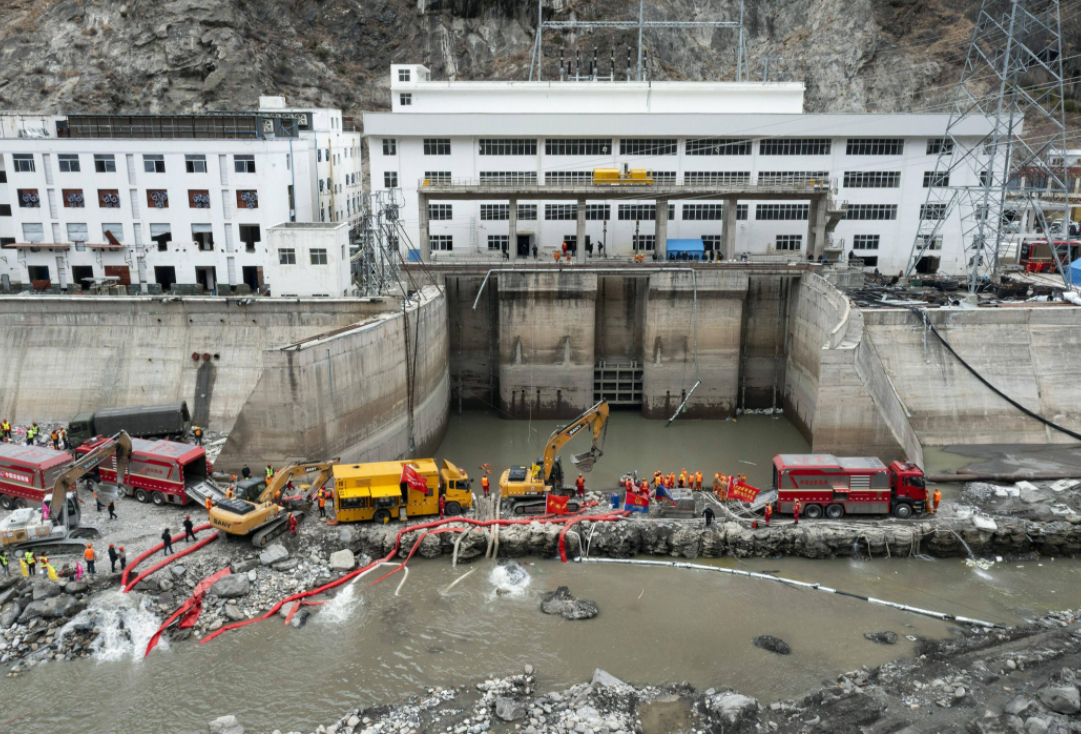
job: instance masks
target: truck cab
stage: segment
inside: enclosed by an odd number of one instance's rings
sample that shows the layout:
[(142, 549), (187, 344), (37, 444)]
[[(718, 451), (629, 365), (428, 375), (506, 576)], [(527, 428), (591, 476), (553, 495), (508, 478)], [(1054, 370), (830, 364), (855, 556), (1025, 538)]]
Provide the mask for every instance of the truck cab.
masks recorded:
[(926, 508), (927, 495), (925, 478), (921, 469), (913, 463), (894, 461), (888, 467), (890, 475), (890, 484), (893, 490), (893, 515), (904, 520), (914, 514), (922, 514)]

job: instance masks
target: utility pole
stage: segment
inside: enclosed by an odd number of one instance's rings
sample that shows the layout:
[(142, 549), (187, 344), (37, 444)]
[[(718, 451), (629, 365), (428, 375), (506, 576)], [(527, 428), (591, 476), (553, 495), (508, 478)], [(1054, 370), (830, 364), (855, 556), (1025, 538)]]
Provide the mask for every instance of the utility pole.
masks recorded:
[(637, 69), (637, 81), (643, 81), (643, 34), (644, 12), (644, 0), (640, 0), (638, 28), (638, 46)]

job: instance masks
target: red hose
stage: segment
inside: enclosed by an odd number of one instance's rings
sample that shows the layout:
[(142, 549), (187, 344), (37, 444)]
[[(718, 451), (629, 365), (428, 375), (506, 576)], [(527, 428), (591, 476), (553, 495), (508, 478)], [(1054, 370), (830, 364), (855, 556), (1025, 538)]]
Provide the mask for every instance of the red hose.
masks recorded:
[(616, 511), (597, 516), (582, 516), (573, 518), (565, 524), (559, 535), (559, 550), (561, 559), (564, 564), (568, 561), (565, 548), (565, 538), (567, 533), (571, 526), (586, 520), (605, 521), (612, 521), (629, 514), (625, 509), (621, 511)]
[[(128, 580), (130, 572), (143, 561), (155, 553), (163, 549), (165, 543), (158, 543), (134, 559), (132, 563), (125, 568), (122, 574), (121, 587), (125, 589), (128, 585)], [(193, 532), (197, 532), (211, 528), (211, 524), (207, 523), (195, 527)], [(184, 534), (182, 533), (172, 537), (172, 542), (176, 543), (184, 539)]]
[(463, 528), (442, 528), (432, 531), (426, 531), (418, 537), (404, 561), (399, 566), (370, 584), (370, 586), (374, 586), (383, 580), (404, 568), (408, 562), (412, 557), (425, 537), (446, 532), (468, 532)]
[(211, 535), (207, 536), (193, 545), (171, 555), (167, 557), (139, 575), (130, 585), (122, 587), (124, 593), (128, 593), (141, 581), (152, 574), (171, 563), (191, 553), (212, 542), (218, 538), (218, 532), (216, 531)]

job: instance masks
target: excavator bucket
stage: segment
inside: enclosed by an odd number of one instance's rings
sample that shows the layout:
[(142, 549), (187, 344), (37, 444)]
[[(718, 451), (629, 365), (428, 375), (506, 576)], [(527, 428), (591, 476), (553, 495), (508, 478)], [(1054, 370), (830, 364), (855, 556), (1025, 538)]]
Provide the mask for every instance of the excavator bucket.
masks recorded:
[(596, 462), (598, 453), (592, 450), (579, 454), (571, 456), (571, 462), (577, 469), (583, 472), (590, 472)]

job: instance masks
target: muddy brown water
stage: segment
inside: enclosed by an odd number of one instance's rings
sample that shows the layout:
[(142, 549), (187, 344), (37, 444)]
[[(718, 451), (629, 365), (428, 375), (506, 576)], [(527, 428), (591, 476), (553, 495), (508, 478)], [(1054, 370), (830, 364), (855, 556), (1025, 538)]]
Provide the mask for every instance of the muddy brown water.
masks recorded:
[[(729, 686), (767, 702), (805, 692), (842, 671), (913, 654), (915, 636), (943, 637), (951, 633), (946, 623), (839, 596), (702, 571), (560, 563), (550, 559), (527, 559), (514, 569), (479, 560), (470, 576), (446, 593), (446, 586), (471, 567), (451, 569), (449, 559), (416, 560), (399, 597), (393, 583), (351, 587), (300, 630), (285, 627), (280, 618), (253, 625), (201, 646), (183, 642), (136, 661), (120, 642), (112, 659), (46, 664), (0, 684), (0, 730), (35, 734), (75, 728), (81, 732), (205, 732), (208, 720), (234, 713), (249, 731), (311, 731), (352, 708), (397, 701), (427, 686), (467, 684), (490, 674), (512, 674), (528, 663), (537, 669), (542, 690), (558, 689), (589, 678), (598, 666), (634, 684), (689, 682), (697, 687)], [(772, 573), (871, 596), (1004, 623), (1017, 623), (1044, 610), (1081, 607), (1081, 563), (1063, 560), (998, 564), (983, 572), (958, 560), (832, 560), (722, 558), (698, 562)], [(758, 416), (728, 423), (690, 422), (671, 427), (616, 413), (609, 431), (606, 453), (590, 481), (613, 481), (627, 469), (682, 468), (744, 466), (751, 481), (768, 480), (768, 461), (777, 451), (806, 451), (802, 437), (784, 420)], [(482, 462), (513, 462), (521, 449), (540, 446), (553, 424), (533, 425), (539, 437), (527, 442), (526, 426), (473, 415), (455, 419), (441, 454), (472, 469)], [(587, 622), (569, 622), (539, 613), (540, 595), (560, 585), (599, 604), (601, 615)], [(789, 642), (793, 654), (783, 657), (754, 647), (751, 639), (767, 633)], [(650, 730), (660, 730), (685, 713), (660, 707), (647, 714)], [(863, 632), (895, 630), (901, 641), (893, 647), (864, 640)]]

